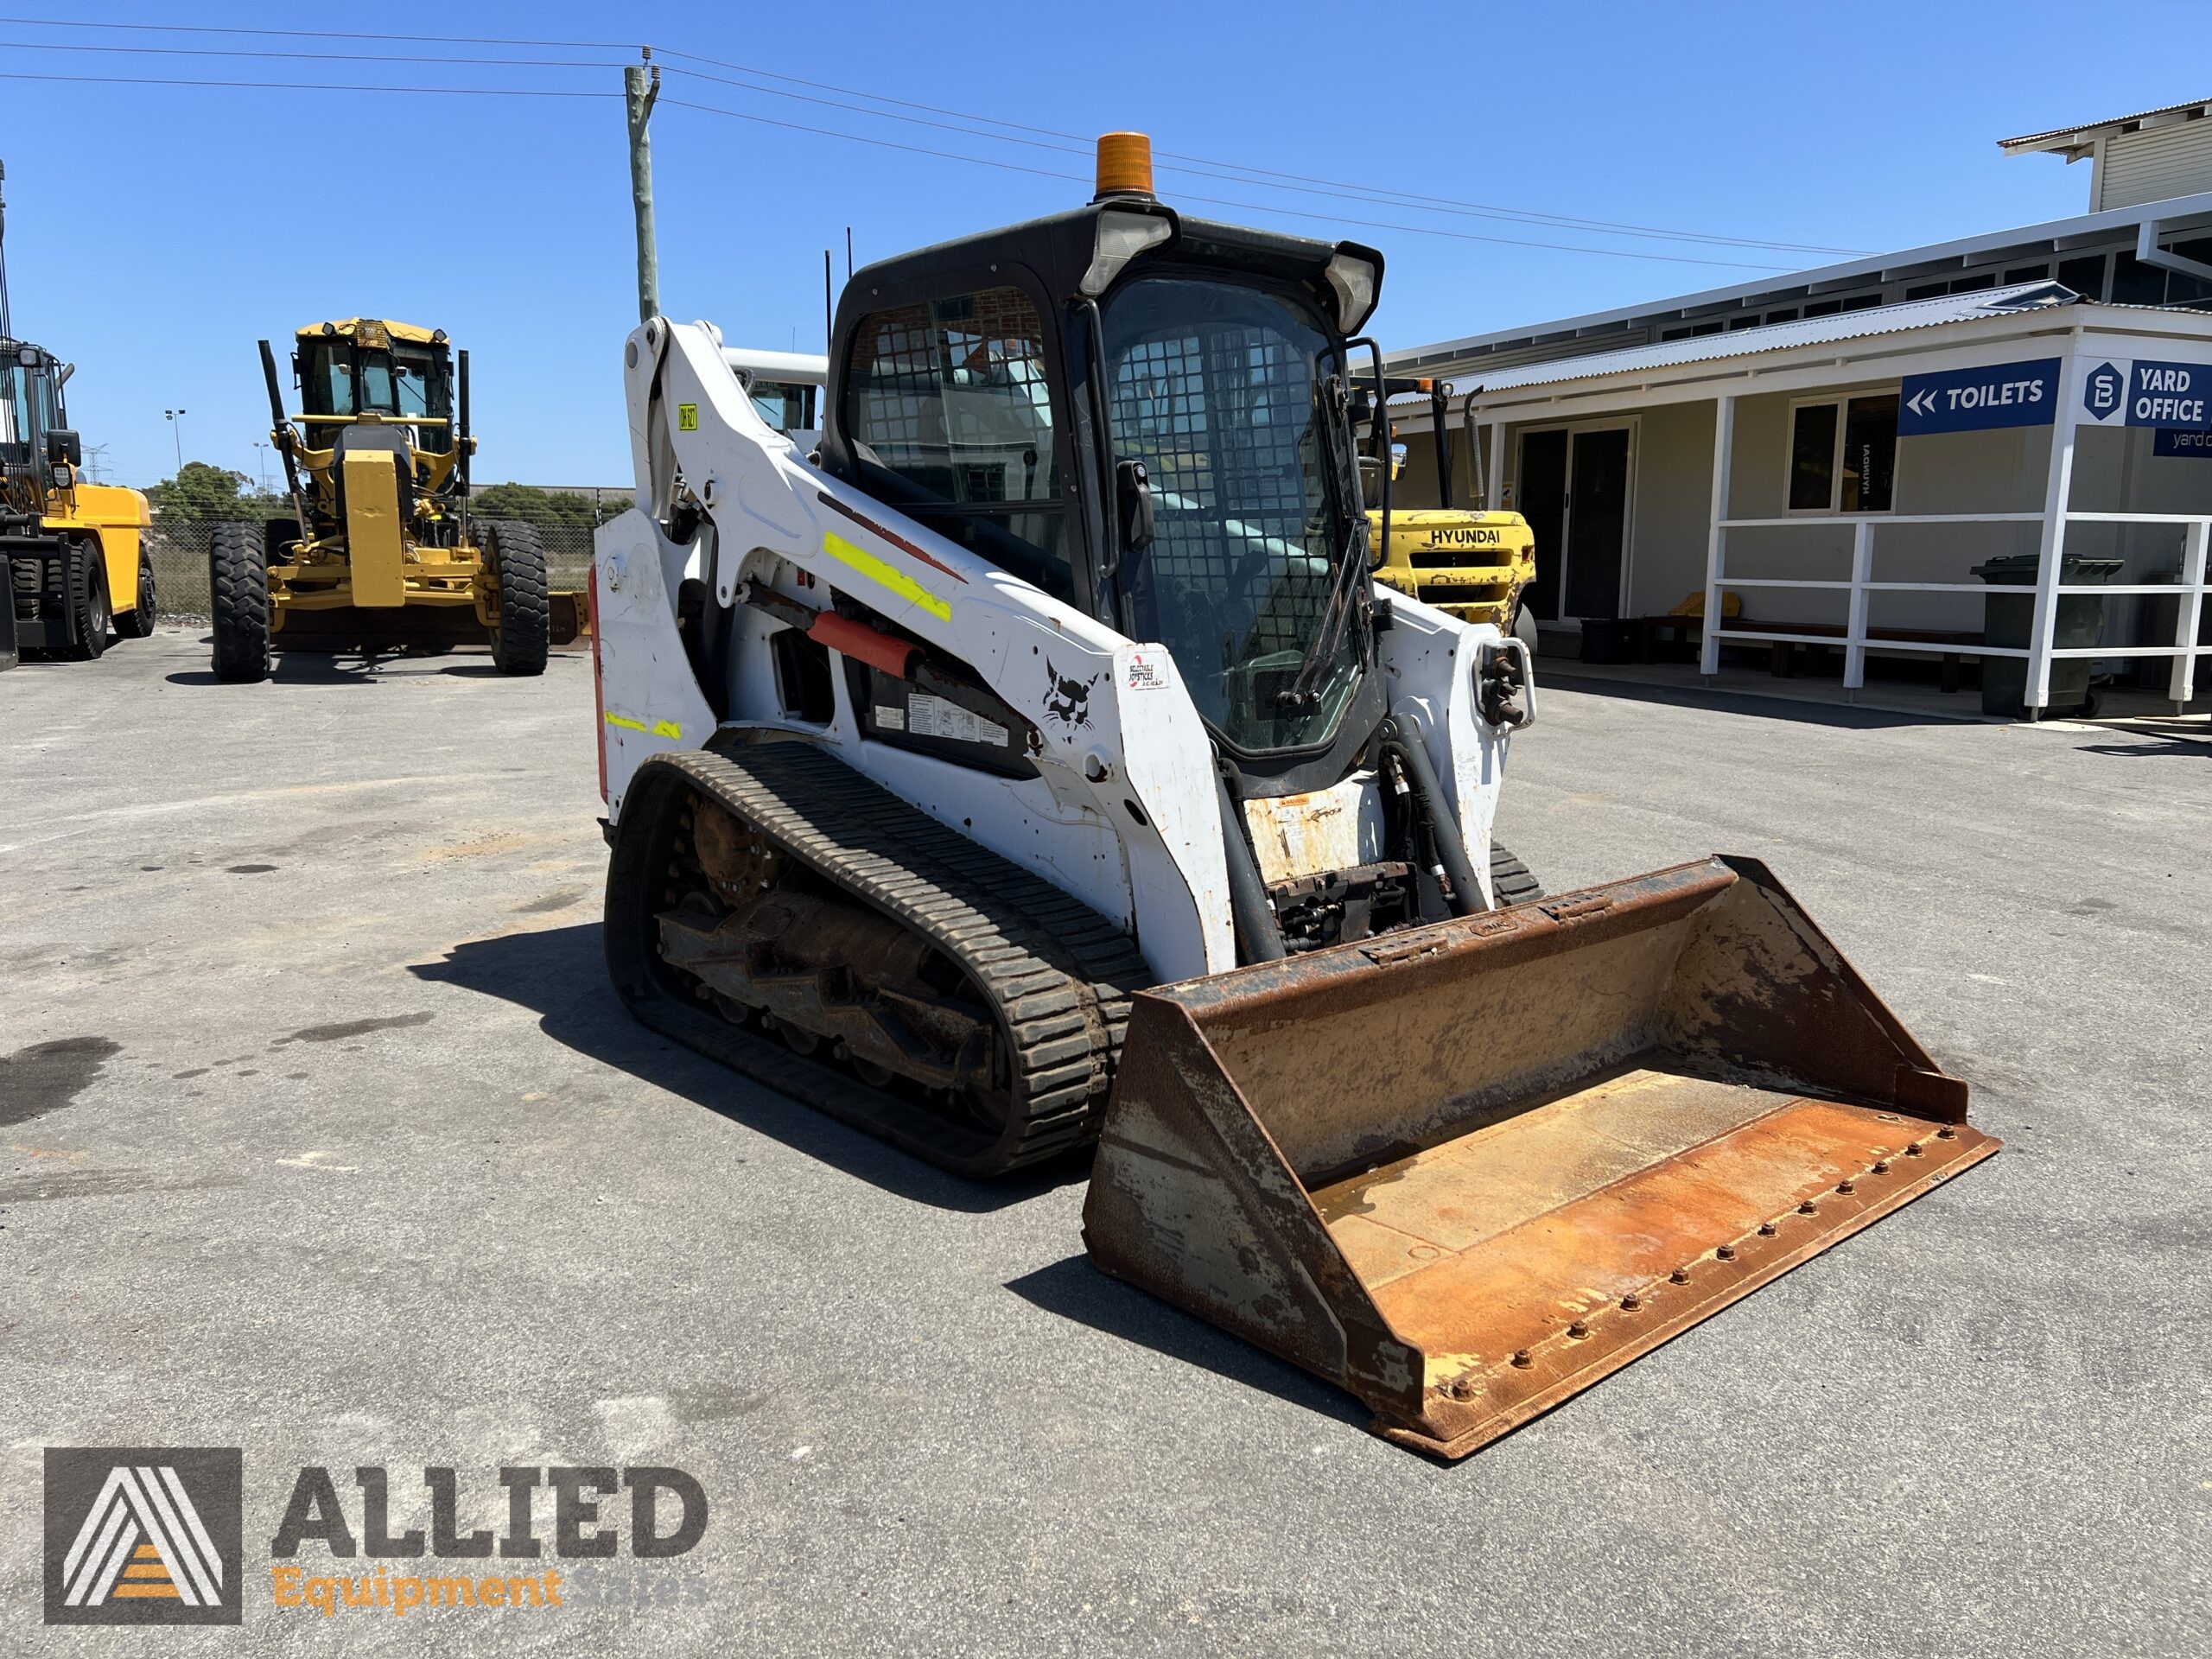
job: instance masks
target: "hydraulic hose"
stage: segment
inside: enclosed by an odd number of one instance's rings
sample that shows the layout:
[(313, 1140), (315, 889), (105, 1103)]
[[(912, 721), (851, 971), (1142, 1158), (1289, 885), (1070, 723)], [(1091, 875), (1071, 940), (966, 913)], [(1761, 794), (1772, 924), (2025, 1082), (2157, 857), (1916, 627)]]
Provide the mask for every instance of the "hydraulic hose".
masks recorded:
[(1446, 800), (1418, 730), (1395, 714), (1386, 718), (1378, 732), (1384, 747), (1400, 758), (1411, 779), (1431, 833), (1436, 855), (1452, 887), (1451, 904), (1454, 914), (1464, 916), (1488, 908), (1484, 889), (1476, 878), (1457, 819)]
[(1225, 772), (1217, 772), (1217, 778), (1233, 924), (1240, 963), (1281, 960), (1287, 954), (1277, 918), (1267, 894), (1244, 831), (1243, 815)]

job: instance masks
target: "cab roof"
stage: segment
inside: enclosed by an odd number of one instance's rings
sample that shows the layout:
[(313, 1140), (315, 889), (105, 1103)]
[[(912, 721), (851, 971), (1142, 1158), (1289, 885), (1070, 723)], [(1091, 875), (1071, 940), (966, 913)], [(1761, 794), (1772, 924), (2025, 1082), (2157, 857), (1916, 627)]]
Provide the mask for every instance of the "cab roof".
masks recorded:
[(426, 345), (448, 343), (443, 330), (435, 330), (397, 321), (356, 317), (305, 325), (297, 331), (297, 337), (302, 340), (330, 334), (349, 339), (367, 338), (380, 333), (389, 340)]

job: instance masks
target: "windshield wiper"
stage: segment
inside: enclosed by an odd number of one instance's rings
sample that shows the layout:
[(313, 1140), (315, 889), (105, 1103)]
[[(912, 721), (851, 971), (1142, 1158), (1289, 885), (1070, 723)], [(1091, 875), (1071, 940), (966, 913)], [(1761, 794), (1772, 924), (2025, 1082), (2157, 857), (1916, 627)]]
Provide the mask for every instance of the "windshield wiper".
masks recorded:
[[(1367, 522), (1363, 500), (1347, 513), (1353, 525), (1332, 580), (1323, 618), (1290, 685), (1276, 694), (1277, 707), (1306, 711), (1317, 707), (1320, 699), (1314, 685), (1325, 666), (1334, 659), (1356, 605), (1358, 583), (1366, 575)], [(1390, 517), (1390, 474), (1384, 373), (1379, 345), (1370, 336), (1346, 344), (1367, 346), (1373, 360), (1375, 427), (1383, 436), (1381, 499), (1382, 526), (1386, 546)], [(1335, 398), (1323, 412), (1324, 424), (1332, 430), (1340, 414)], [(1357, 448), (1355, 444), (1353, 474), (1357, 477)], [(1331, 385), (1342, 385), (1332, 376)]]

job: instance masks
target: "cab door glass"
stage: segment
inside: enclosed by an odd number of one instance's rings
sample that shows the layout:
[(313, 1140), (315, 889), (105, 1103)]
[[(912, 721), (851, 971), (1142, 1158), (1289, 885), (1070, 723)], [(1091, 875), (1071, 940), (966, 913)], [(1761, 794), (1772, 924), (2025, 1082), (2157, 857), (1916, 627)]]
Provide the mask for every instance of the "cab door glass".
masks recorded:
[(863, 465), (893, 474), (903, 486), (893, 496), (901, 508), (934, 529), (1064, 600), (1072, 600), (1074, 586), (1065, 537), (1065, 513), (1042, 322), (1027, 294), (1003, 286), (890, 309), (862, 318), (855, 329), (845, 390), (845, 418)]

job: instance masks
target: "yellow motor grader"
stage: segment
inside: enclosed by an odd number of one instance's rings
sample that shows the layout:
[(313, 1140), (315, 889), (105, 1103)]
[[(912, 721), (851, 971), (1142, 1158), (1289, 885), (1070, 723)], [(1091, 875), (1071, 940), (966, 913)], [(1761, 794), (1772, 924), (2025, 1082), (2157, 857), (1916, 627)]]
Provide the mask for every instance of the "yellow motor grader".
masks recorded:
[(295, 518), (216, 524), (210, 546), (214, 672), (226, 682), (257, 682), (268, 675), (272, 645), (378, 650), (488, 641), (496, 667), (511, 675), (542, 674), (554, 632), (545, 556), (537, 529), (521, 521), (471, 522), (467, 509), (472, 453), (467, 353), (452, 353), (445, 331), (360, 316), (301, 328), (291, 362), (302, 411), (288, 415), (270, 341), (259, 346), (273, 415), (272, 438), (284, 465)]

